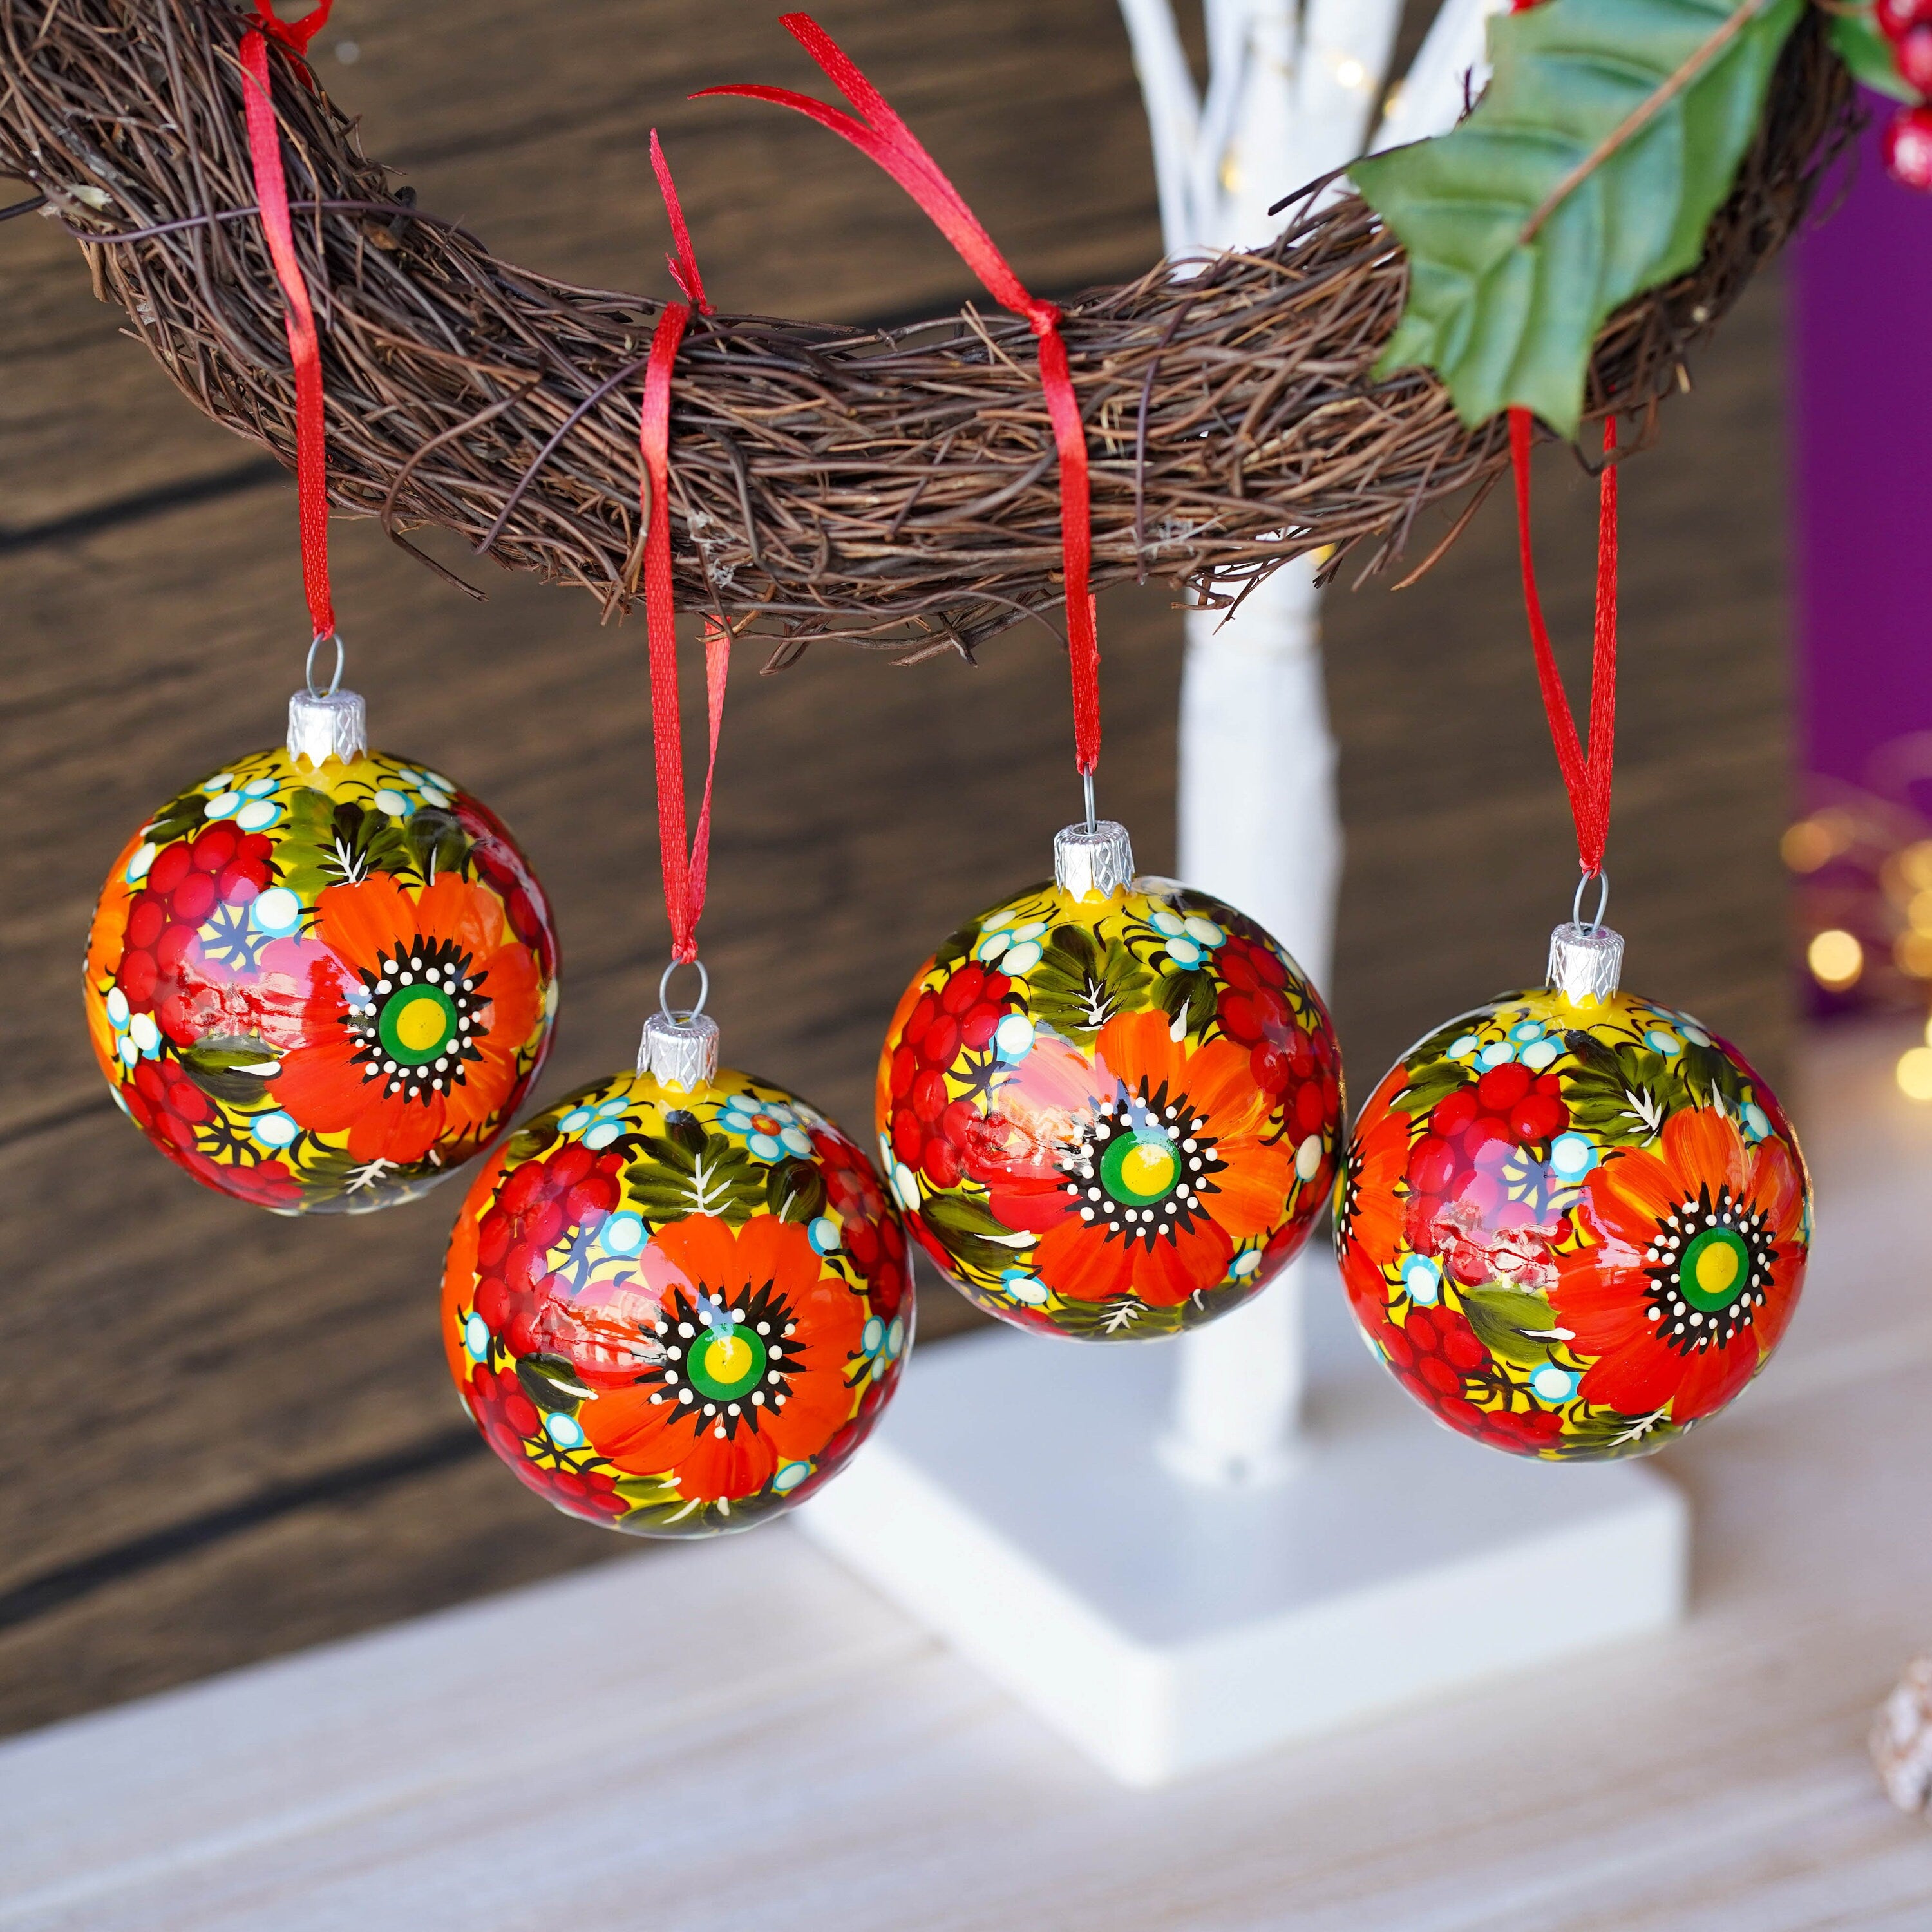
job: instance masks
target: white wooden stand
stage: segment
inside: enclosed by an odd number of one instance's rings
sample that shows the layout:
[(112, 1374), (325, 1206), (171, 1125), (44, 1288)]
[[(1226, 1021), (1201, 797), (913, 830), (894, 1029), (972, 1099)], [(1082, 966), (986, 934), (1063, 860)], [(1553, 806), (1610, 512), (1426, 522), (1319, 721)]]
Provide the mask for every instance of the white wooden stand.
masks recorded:
[(1682, 1612), (1688, 1510), (1674, 1486), (1641, 1464), (1563, 1467), (1516, 1459), (1464, 1440), (1430, 1421), (1354, 1341), (1333, 1272), (1310, 1298), (1308, 1402), (1290, 1468), (1276, 1480), (1244, 1487), (1197, 1484), (1168, 1468), (1156, 1448), (1171, 1406), (1178, 1351), (1147, 1346), (1064, 1346), (1004, 1330), (956, 1342), (910, 1364), (906, 1385), (865, 1452), (799, 1515), (806, 1533), (928, 1627), (1126, 1784), (1151, 1786), (1454, 1686), (1666, 1626)]

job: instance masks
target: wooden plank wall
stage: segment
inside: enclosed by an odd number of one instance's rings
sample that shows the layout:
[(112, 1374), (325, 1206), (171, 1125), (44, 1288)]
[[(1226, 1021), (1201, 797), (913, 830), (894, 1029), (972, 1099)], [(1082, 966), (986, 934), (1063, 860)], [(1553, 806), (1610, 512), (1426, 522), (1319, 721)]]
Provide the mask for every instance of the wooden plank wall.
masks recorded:
[[(454, 1407), (434, 1342), (435, 1273), (452, 1196), (366, 1220), (286, 1222), (221, 1202), (155, 1158), (112, 1109), (87, 1053), (75, 976), (91, 898), (120, 838), (180, 782), (274, 735), (303, 641), (291, 491), (278, 472), (189, 412), (90, 294), (76, 253), (47, 223), (0, 228), (0, 888), (8, 997), (0, 1012), (0, 1183), (10, 1259), (0, 1368), (0, 1728), (17, 1728), (606, 1556), (625, 1544), (551, 1513), (500, 1474)], [(722, 0), (343, 0), (320, 48), (323, 75), (434, 209), (472, 224), (513, 258), (584, 281), (656, 286), (663, 236), (645, 158), (648, 128), (663, 128), (716, 298), (736, 309), (851, 319), (948, 308), (969, 292), (958, 263), (884, 178), (826, 135), (775, 110), (684, 97), (717, 80), (816, 81), (762, 4)], [(707, 952), (731, 1057), (808, 1093), (862, 1132), (875, 1039), (906, 972), (956, 918), (1043, 868), (1047, 835), (1073, 808), (1061, 665), (1024, 632), (985, 658), (903, 671), (824, 650), (777, 680), (738, 666), (728, 718)], [(1752, 292), (1627, 486), (1626, 670), (1615, 867), (1635, 980), (1779, 1058), (1785, 1023), (1778, 835), (1785, 787), (1778, 300), (1770, 283)], [(1332, 598), (1330, 666), (1351, 850), (1334, 1001), (1359, 1092), (1411, 1036), (1462, 1001), (1534, 976), (1570, 875), (1565, 817), (1534, 698), (1501, 502), (1418, 588)], [(359, 524), (337, 526), (338, 604), (379, 742), (447, 767), (507, 816), (550, 886), (565, 942), (565, 1007), (546, 1097), (628, 1058), (662, 958), (640, 628), (599, 629), (588, 601), (470, 564), (490, 601), (473, 607)], [(917, 126), (1034, 286), (1056, 291), (1136, 273), (1159, 252), (1144, 127), (1114, 0), (824, 0), (820, 13)], [(1164, 591), (1108, 600), (1105, 796), (1151, 868), (1169, 867), (1179, 620)], [(1544, 463), (1538, 530), (1552, 622), (1574, 640), (1588, 623), (1592, 500), (1560, 458)], [(928, 1339), (963, 1322), (943, 1288), (922, 1303)]]

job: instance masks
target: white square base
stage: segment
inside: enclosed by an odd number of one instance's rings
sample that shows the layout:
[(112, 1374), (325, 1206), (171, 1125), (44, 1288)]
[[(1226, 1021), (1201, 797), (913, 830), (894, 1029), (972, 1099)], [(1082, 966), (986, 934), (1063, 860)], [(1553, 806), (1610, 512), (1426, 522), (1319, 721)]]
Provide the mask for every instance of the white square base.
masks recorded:
[(955, 1342), (910, 1364), (908, 1382), (866, 1450), (799, 1515), (807, 1533), (957, 1648), (1124, 1782), (1148, 1786), (1412, 1698), (1669, 1625), (1683, 1613), (1689, 1512), (1677, 1490), (1640, 1465), (1555, 1466), (1511, 1456), (1460, 1438), (1431, 1420), (1355, 1342), (1332, 1270), (1311, 1271), (1310, 1392), (1298, 1465), (1274, 1486), (1245, 1490), (1200, 1487), (1170, 1473), (1154, 1455), (1174, 1375), (1174, 1350), (1159, 1346), (1075, 1346), (1001, 1330)]

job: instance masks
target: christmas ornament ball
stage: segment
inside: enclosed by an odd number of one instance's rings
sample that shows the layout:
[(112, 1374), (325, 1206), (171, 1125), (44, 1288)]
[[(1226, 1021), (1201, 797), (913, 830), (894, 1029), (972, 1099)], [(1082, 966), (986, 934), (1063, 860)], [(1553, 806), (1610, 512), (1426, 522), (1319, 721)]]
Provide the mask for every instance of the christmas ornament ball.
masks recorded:
[(1348, 1304), (1372, 1352), (1438, 1421), (1494, 1448), (1552, 1460), (1599, 1460), (1648, 1453), (1728, 1404), (1761, 1369), (1789, 1324), (1803, 1282), (1810, 1228), (1809, 1178), (1796, 1138), (1772, 1092), (1733, 1047), (1684, 1015), (1614, 988), (1614, 973), (1594, 991), (1558, 964), (1574, 926), (1558, 928), (1550, 987), (1506, 994), (1436, 1029), (1398, 1060), (1370, 1096), (1356, 1124), (1336, 1193), (1335, 1240)]
[[(462, 1400), (494, 1450), (525, 1485), (564, 1512), (634, 1534), (688, 1538), (746, 1528), (800, 1502), (835, 1474), (870, 1432), (896, 1387), (912, 1336), (914, 1310), (904, 1231), (866, 1155), (808, 1104), (770, 1084), (716, 1066), (716, 1029), (709, 1021), (652, 1021), (642, 1067), (590, 1085), (523, 1126), (491, 1156), (469, 1192), (448, 1245), (442, 1309), (448, 1360)], [(708, 1063), (696, 1066), (674, 1056), (695, 1031)]]
[(556, 949), (544, 896), (511, 836), (487, 808), (434, 770), (365, 748), (359, 698), (340, 692), (292, 700), (290, 744), (238, 758), (170, 800), (130, 840), (107, 876), (92, 922), (85, 963), (85, 1002), (93, 1046), (117, 1102), (164, 1154), (206, 1186), (280, 1213), (363, 1211), (418, 1195), (482, 1150), (507, 1122), (544, 1058), (556, 1006)]
[(913, 977), (887, 1029), (876, 1087), (881, 1156), (911, 1232), (939, 1267), (976, 1306), (1016, 1326), (1072, 1339), (1134, 1340), (1166, 1337), (1225, 1313), (1256, 1294), (1304, 1244), (1337, 1168), (1342, 1104), (1339, 1050), (1323, 1004), (1290, 958), (1261, 927), (1220, 902), (1165, 879), (1135, 877), (1125, 830), (1103, 821), (1067, 828), (1055, 841), (1055, 880), (1012, 898), (960, 928)]

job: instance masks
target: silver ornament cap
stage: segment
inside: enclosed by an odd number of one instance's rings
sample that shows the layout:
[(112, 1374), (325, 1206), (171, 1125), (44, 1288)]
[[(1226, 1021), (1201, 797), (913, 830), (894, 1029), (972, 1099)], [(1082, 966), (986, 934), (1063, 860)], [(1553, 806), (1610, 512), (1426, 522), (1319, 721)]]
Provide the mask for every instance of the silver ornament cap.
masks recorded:
[(1547, 976), (1548, 986), (1575, 1006), (1583, 1006), (1608, 1003), (1618, 991), (1624, 944), (1622, 934), (1604, 925), (1588, 926), (1574, 921), (1558, 924), (1551, 934)]
[(317, 769), (333, 758), (346, 765), (364, 756), (368, 748), (364, 699), (356, 692), (339, 688), (318, 694), (305, 688), (292, 694), (289, 702), (287, 746), (290, 758), (298, 764), (304, 760)]
[(662, 1012), (650, 1016), (644, 1027), (637, 1061), (638, 1074), (652, 1077), (664, 1088), (694, 1094), (713, 1083), (719, 1066), (719, 1028), (716, 1022), (702, 1012), (675, 1016)]
[(1059, 890), (1078, 902), (1092, 896), (1109, 900), (1124, 892), (1133, 878), (1134, 866), (1127, 829), (1116, 821), (1102, 820), (1068, 826), (1054, 835), (1054, 879)]

